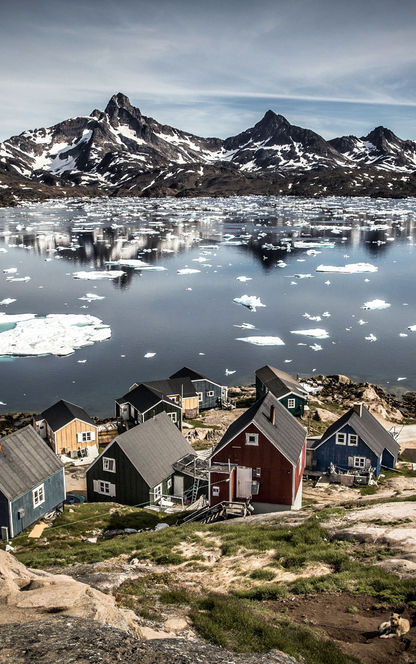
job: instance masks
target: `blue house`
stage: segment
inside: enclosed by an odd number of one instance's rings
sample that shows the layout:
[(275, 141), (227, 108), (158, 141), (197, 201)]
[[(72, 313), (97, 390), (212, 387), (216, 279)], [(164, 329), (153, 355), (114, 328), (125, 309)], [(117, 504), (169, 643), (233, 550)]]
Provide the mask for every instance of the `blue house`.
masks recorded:
[(64, 466), (62, 462), (36, 432), (30, 425), (0, 439), (0, 526), (8, 531), (2, 531), (2, 537), (12, 538), (50, 512), (58, 508), (62, 508), (65, 498), (65, 489)]
[(172, 379), (190, 379), (198, 396), (199, 410), (215, 408), (222, 405), (223, 402), (227, 401), (227, 394), (228, 390), (226, 386), (221, 385), (215, 382), (203, 375), (187, 367), (184, 367), (169, 377)]
[(369, 411), (362, 403), (355, 405), (346, 413), (329, 427), (318, 441), (314, 442), (309, 449), (312, 454), (312, 469), (326, 473), (331, 463), (339, 470), (367, 470), (373, 467), (375, 476), (379, 475), (382, 466), (389, 468), (394, 468), (400, 451), (399, 445), (394, 438)]

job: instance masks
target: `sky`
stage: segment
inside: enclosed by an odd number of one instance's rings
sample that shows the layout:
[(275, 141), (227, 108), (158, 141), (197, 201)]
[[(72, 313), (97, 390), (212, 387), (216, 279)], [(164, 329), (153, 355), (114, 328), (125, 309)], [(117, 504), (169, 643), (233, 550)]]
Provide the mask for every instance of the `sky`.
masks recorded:
[(142, 113), (159, 121), (202, 136), (229, 137), (253, 125), (270, 109), (285, 116), (291, 123), (312, 129), (327, 138), (348, 134), (365, 135), (376, 126), (384, 125), (401, 137), (416, 140), (416, 0), (152, 0), (0, 0), (0, 141), (30, 128), (50, 126), (70, 117), (89, 114), (94, 108), (104, 109), (113, 93), (123, 92)]

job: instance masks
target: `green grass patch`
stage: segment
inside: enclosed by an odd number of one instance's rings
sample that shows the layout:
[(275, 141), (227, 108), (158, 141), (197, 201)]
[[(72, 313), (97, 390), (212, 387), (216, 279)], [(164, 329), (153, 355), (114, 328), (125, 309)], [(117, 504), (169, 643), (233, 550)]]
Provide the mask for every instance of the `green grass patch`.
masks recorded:
[(272, 570), (264, 568), (260, 568), (255, 570), (250, 574), (250, 578), (255, 579), (269, 581), (273, 579), (276, 575), (276, 572)]
[(360, 492), (362, 496), (364, 496), (373, 495), (377, 493), (379, 487), (375, 484), (370, 484), (372, 485), (367, 485), (360, 487)]

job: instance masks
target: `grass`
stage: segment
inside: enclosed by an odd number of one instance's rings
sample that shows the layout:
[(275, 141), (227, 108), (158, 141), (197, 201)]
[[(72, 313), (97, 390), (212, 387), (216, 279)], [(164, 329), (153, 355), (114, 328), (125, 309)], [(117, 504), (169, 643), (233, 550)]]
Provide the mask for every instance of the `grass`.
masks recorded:
[[(220, 430), (221, 428), (220, 426), (207, 424), (201, 419), (186, 419), (185, 421), (189, 424), (190, 424), (195, 428), (206, 428), (214, 430)], [(186, 433), (186, 428), (185, 431)]]
[(362, 496), (374, 495), (377, 491), (379, 487), (375, 484), (370, 484), (372, 485), (367, 485), (360, 487), (360, 492)]

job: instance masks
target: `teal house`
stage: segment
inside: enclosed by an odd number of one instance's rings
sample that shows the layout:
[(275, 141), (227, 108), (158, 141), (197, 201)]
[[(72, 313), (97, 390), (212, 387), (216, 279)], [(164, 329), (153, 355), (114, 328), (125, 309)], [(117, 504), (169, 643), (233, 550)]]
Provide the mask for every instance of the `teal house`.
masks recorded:
[(285, 407), (290, 413), (296, 417), (303, 417), (308, 396), (306, 392), (297, 381), (297, 380), (288, 374), (269, 365), (266, 365), (256, 371), (256, 400), (264, 397), (267, 392), (271, 392)]

